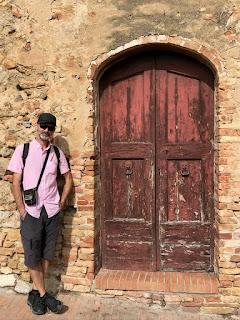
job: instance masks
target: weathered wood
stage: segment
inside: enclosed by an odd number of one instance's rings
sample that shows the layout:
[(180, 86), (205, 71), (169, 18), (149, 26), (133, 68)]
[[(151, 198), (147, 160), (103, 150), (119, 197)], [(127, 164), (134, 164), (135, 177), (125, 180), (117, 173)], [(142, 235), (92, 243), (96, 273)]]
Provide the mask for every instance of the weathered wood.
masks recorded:
[(162, 223), (161, 226), (162, 241), (167, 244), (178, 245), (202, 245), (200, 244), (209, 245), (210, 243), (210, 235), (211, 227), (210, 223), (205, 225), (197, 223), (193, 224), (194, 223), (184, 223), (180, 222), (179, 224), (173, 223), (174, 224), (165, 223), (167, 224)]
[(131, 58), (128, 63), (124, 62), (120, 69), (115, 67), (104, 76), (100, 101), (101, 142), (101, 171), (103, 210), (102, 209), (103, 229), (103, 267), (117, 269), (117, 268), (128, 269), (130, 265), (141, 270), (156, 270), (155, 214), (154, 169), (155, 146), (154, 139), (155, 134), (154, 115), (154, 60), (148, 57), (134, 62)]
[(135, 268), (144, 270), (153, 269), (154, 267), (153, 254), (152, 250), (153, 250), (152, 242), (148, 242), (140, 241), (139, 242), (133, 241), (121, 241), (113, 239), (106, 240), (107, 247), (106, 245), (105, 260), (105, 267), (115, 269), (127, 269), (134, 270)]
[(201, 162), (200, 160), (170, 160), (167, 162), (168, 180), (167, 192), (168, 194), (168, 204), (167, 221), (200, 221), (202, 214), (202, 200), (201, 195), (202, 191)]
[(210, 250), (209, 246), (205, 246), (201, 244), (200, 246), (180, 246), (163, 244), (161, 247), (161, 268), (166, 271), (173, 271), (177, 270), (188, 271), (200, 271), (198, 270), (207, 271), (212, 271), (209, 265), (210, 255)]
[(121, 241), (128, 241), (132, 240), (132, 235), (134, 229), (134, 239), (139, 242), (143, 241), (146, 242), (151, 242), (153, 237), (153, 235), (152, 222), (146, 223), (143, 218), (141, 221), (133, 219), (132, 220), (128, 219), (119, 219), (117, 220), (113, 220), (107, 221), (105, 222), (106, 234), (107, 234), (106, 238), (107, 240), (112, 239), (118, 240)]
[(205, 67), (191, 59), (183, 58), (177, 60), (175, 55), (157, 57), (156, 86), (156, 103), (157, 117), (156, 146), (157, 172), (156, 178), (157, 198), (156, 216), (159, 221), (159, 232), (157, 236), (158, 245), (157, 262), (158, 269), (175, 270), (212, 270), (213, 247), (212, 228), (214, 216), (213, 203), (213, 97), (213, 76)]
[(116, 269), (147, 270), (151, 271), (163, 269), (168, 270), (212, 270), (214, 241), (213, 224), (214, 219), (213, 196), (213, 126), (214, 122), (213, 101), (214, 79), (212, 73), (205, 66), (189, 57), (165, 52), (146, 52), (118, 63), (106, 71), (100, 81), (100, 114), (101, 166), (102, 254), (104, 267)]

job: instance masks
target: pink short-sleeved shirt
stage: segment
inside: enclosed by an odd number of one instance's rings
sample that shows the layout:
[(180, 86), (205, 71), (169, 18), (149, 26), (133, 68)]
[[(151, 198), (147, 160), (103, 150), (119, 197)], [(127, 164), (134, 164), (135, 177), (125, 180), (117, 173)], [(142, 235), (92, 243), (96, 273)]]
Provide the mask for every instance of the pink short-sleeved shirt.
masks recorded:
[[(53, 147), (51, 145), (44, 150), (36, 139), (34, 140), (30, 142), (28, 155), (26, 159), (23, 176), (23, 189), (26, 190), (36, 187), (40, 174), (48, 149), (51, 148), (49, 156), (38, 190), (38, 195), (37, 204), (33, 206), (28, 206), (25, 204), (26, 211), (32, 216), (39, 219), (42, 207), (44, 206), (47, 212), (49, 218), (58, 213), (60, 209), (60, 203), (59, 205), (60, 198), (56, 181), (58, 160)], [(10, 161), (8, 168), (11, 172), (22, 174), (23, 168), (23, 162), (22, 158), (23, 150), (23, 144), (18, 146), (17, 146)], [(60, 154), (60, 161), (59, 166), (61, 174), (65, 174), (70, 170), (64, 153), (59, 148)]]

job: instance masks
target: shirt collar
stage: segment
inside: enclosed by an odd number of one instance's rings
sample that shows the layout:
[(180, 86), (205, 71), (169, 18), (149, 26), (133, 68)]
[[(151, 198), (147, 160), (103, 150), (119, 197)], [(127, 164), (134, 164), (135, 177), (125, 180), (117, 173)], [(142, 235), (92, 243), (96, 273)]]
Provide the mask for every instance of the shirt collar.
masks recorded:
[(52, 145), (52, 143), (49, 144), (47, 148), (43, 150), (42, 149), (42, 147), (40, 143), (36, 140), (36, 138), (32, 140), (32, 142), (36, 147), (41, 149), (42, 151), (48, 150)]

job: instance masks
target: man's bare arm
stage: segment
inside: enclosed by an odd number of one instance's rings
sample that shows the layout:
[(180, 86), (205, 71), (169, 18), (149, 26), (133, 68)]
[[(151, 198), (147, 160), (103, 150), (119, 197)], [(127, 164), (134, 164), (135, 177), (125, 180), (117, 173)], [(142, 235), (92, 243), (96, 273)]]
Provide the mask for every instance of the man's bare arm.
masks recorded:
[(15, 173), (13, 173), (13, 180), (12, 187), (12, 191), (17, 207), (18, 210), (21, 216), (24, 216), (26, 212), (25, 210), (25, 206), (23, 201), (21, 187), (21, 174)]
[(72, 190), (73, 184), (73, 180), (72, 175), (70, 171), (68, 171), (68, 172), (64, 174), (65, 181), (61, 198), (60, 203), (60, 208), (61, 210), (64, 209), (65, 205), (66, 205), (66, 201)]

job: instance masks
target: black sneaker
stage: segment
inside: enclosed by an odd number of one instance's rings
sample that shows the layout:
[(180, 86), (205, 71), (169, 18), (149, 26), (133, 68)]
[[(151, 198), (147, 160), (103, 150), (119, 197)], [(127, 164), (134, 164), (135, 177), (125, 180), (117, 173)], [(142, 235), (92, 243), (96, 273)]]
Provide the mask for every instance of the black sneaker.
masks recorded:
[(45, 303), (45, 299), (42, 297), (39, 296), (41, 295), (36, 295), (33, 300), (33, 302), (31, 306), (32, 313), (38, 315), (42, 315), (46, 313), (47, 312), (47, 308)]
[(40, 299), (44, 299), (45, 304), (48, 309), (53, 312), (57, 314), (62, 312), (63, 307), (63, 303), (59, 300), (58, 300), (54, 297), (48, 293), (46, 292), (44, 296)]
[(35, 289), (31, 290), (28, 294), (27, 304), (31, 307), (33, 304), (33, 302), (36, 296), (39, 296), (39, 291), (37, 290), (33, 290)]

